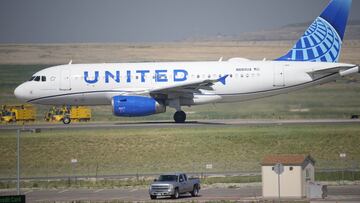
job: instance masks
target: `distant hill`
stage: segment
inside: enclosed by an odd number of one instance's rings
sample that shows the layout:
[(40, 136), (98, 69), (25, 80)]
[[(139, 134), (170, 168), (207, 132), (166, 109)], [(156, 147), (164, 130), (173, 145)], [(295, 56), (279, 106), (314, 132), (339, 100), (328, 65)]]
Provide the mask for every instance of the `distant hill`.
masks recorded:
[[(280, 41), (297, 40), (301, 36), (302, 36), (305, 31), (309, 26), (311, 22), (306, 23), (302, 23), (292, 24), (276, 29), (272, 30), (268, 30), (253, 32), (243, 33), (237, 36), (229, 36), (220, 34), (216, 35), (218, 36), (201, 39), (188, 39), (194, 41)], [(360, 40), (360, 19), (355, 21), (350, 21), (347, 28), (345, 38), (347, 40)]]

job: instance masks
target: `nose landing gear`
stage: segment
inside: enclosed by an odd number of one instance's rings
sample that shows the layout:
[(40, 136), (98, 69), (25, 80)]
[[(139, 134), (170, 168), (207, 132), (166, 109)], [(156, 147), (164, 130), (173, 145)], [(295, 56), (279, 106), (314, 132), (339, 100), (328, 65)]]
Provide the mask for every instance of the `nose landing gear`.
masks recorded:
[(176, 124), (177, 123), (185, 123), (186, 118), (186, 114), (185, 112), (180, 110), (181, 111), (176, 111), (173, 117)]

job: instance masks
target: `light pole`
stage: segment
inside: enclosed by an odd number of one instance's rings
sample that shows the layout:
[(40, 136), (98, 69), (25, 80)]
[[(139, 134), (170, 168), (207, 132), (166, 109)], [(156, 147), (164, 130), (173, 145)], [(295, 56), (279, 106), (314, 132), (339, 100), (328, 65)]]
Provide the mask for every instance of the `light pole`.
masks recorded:
[(20, 146), (19, 148), (20, 144), (20, 129), (17, 129), (17, 195), (20, 195)]
[(23, 128), (23, 129), (18, 128), (17, 131), (17, 195), (20, 195), (20, 136), (21, 132), (33, 132), (37, 133), (41, 131), (38, 129), (27, 129)]

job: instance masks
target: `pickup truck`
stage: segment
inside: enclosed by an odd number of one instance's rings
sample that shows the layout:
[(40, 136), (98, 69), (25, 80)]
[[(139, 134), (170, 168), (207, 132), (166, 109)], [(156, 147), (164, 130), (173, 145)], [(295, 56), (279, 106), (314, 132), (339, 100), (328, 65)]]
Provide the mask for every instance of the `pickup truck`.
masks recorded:
[(155, 199), (159, 196), (171, 196), (171, 198), (176, 199), (178, 198), (180, 194), (190, 193), (193, 197), (194, 197), (198, 196), (200, 189), (200, 180), (197, 178), (188, 178), (186, 174), (184, 173), (175, 173), (173, 174), (164, 174), (159, 176), (159, 178), (154, 180), (149, 189), (149, 194), (151, 199)]

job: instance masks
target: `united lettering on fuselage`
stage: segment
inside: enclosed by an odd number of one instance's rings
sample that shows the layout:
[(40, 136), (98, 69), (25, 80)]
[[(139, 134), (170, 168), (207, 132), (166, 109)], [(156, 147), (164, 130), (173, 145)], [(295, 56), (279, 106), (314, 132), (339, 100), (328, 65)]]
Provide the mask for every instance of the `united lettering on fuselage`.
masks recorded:
[[(84, 71), (84, 81), (89, 84), (94, 84), (100, 82), (100, 78), (103, 77), (104, 79), (103, 83), (119, 83), (123, 82), (130, 83), (134, 80), (134, 76), (142, 83), (148, 82), (147, 80), (153, 79), (156, 82), (170, 82), (168, 81), (177, 82), (183, 82), (187, 80), (189, 75), (187, 71), (183, 69), (175, 69), (171, 71), (165, 69), (161, 69), (152, 71), (143, 69), (145, 70), (133, 70), (135, 71), (127, 70), (122, 72), (119, 70), (115, 70), (97, 71), (99, 70), (91, 71)], [(168, 76), (170, 72), (172, 74), (172, 78), (170, 80)], [(126, 76), (122, 78), (122, 74)], [(123, 79), (125, 81), (120, 81)]]

